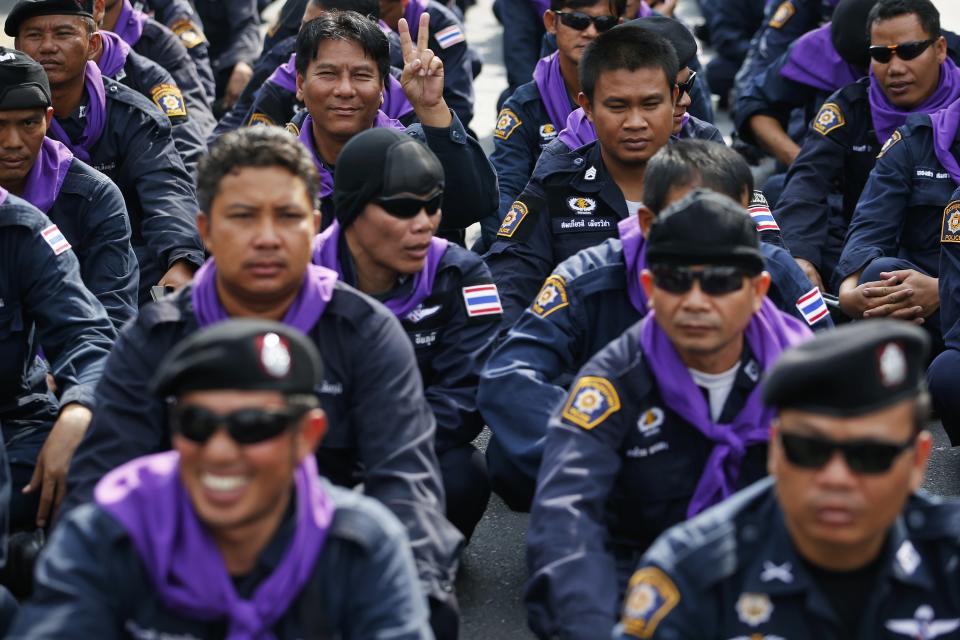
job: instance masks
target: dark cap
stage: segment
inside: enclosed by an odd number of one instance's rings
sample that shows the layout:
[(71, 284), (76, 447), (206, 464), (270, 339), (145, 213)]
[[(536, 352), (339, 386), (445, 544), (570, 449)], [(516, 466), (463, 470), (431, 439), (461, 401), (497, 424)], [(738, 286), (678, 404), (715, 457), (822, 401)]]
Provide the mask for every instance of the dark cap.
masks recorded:
[(828, 332), (783, 353), (768, 374), (763, 384), (763, 400), (767, 405), (780, 409), (797, 409), (813, 413), (844, 417), (867, 414), (916, 396), (925, 388), (925, 372), (930, 343), (925, 331), (907, 322), (887, 319), (876, 319), (849, 324)]
[(740, 205), (727, 197), (705, 189), (695, 189), (683, 198), (664, 209), (653, 223), (647, 236), (647, 260), (649, 264), (665, 263), (683, 265), (733, 265), (742, 267), (753, 273), (760, 273), (765, 267), (760, 249), (758, 233), (752, 219)]
[(685, 67), (689, 67), (697, 52), (697, 43), (693, 35), (688, 28), (676, 19), (662, 16), (650, 16), (629, 21), (629, 23), (656, 33), (667, 40), (675, 49), (681, 70)]
[(25, 54), (17, 50), (0, 47), (0, 111), (20, 109), (45, 108), (52, 106), (51, 93), (48, 77), (41, 65)]
[(14, 7), (6, 19), (4, 29), (7, 36), (17, 37), (21, 24), (26, 20), (37, 16), (56, 15), (75, 15), (93, 18), (93, 0), (21, 0)]
[(844, 61), (860, 70), (866, 70), (870, 60), (869, 55), (870, 37), (867, 23), (870, 11), (878, 0), (841, 0), (834, 11), (830, 29), (831, 41), (835, 49)]
[(197, 332), (178, 343), (162, 362), (153, 383), (154, 392), (163, 397), (182, 394), (193, 391), (218, 389), (276, 391), (287, 395), (312, 393), (322, 380), (322, 363), (315, 345), (299, 331), (283, 324), (263, 320), (237, 319), (221, 322)]
[(333, 197), (336, 218), (343, 227), (349, 226), (372, 199), (407, 194), (413, 196), (432, 197), (444, 189), (444, 170), (435, 154), (426, 146), (405, 133), (391, 128), (380, 127), (366, 130), (351, 138), (339, 153), (335, 170)]

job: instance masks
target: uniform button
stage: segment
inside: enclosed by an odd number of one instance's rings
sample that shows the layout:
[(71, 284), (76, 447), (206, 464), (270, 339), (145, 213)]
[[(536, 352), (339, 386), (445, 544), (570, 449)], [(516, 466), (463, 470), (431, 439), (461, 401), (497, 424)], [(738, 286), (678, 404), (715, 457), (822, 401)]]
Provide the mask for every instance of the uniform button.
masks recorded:
[(459, 132), (454, 132), (452, 136), (454, 141), (459, 142), (461, 142), (463, 137), (462, 136)]
[(911, 528), (915, 529), (919, 529), (923, 527), (925, 523), (925, 518), (922, 512), (916, 511), (911, 511), (908, 515), (908, 523)]
[(578, 166), (582, 165), (584, 163), (584, 159), (579, 157), (574, 160), (574, 164)]
[(111, 93), (116, 93), (116, 90), (117, 92), (116, 86), (110, 86), (110, 89)]
[(453, 586), (450, 582), (444, 581), (440, 583), (441, 588), (443, 591), (448, 593), (453, 591)]

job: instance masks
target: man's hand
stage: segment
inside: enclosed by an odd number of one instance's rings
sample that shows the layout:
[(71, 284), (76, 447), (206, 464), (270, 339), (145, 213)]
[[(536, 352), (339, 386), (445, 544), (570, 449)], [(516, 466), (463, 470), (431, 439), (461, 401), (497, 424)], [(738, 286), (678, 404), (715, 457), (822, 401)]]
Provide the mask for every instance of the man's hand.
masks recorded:
[(922, 324), (922, 308), (913, 301), (914, 291), (912, 287), (901, 283), (898, 278), (893, 277), (880, 281), (869, 282), (857, 285), (859, 274), (850, 275), (841, 285), (839, 292), (839, 302), (842, 310), (852, 318), (865, 318), (888, 317), (913, 321), (918, 324)]
[(23, 489), (23, 493), (31, 493), (41, 491), (36, 523), (38, 527), (44, 527), (56, 513), (65, 494), (67, 472), (73, 455), (89, 425), (92, 415), (89, 409), (78, 404), (70, 403), (63, 408), (39, 454), (35, 469), (29, 484)]
[(813, 284), (822, 291), (825, 291), (823, 284), (822, 279), (816, 267), (810, 262), (802, 258), (798, 258), (794, 257), (795, 261), (804, 273)]
[(253, 75), (253, 68), (248, 64), (241, 61), (236, 64), (231, 73), (222, 100), (223, 108), (228, 111), (237, 101)]
[(159, 286), (171, 286), (178, 289), (190, 282), (193, 276), (194, 270), (191, 264), (183, 260), (178, 260), (171, 266), (158, 283)]
[[(920, 317), (927, 318), (939, 309), (939, 296), (938, 279), (914, 270), (909, 269), (881, 273), (880, 277), (886, 280), (895, 279), (901, 283), (901, 287), (911, 289), (913, 293), (910, 304), (921, 308)], [(865, 313), (865, 317), (874, 317), (879, 309), (874, 309)]]
[(404, 64), (400, 82), (405, 94), (423, 125), (440, 128), (450, 127), (452, 116), (443, 98), (444, 78), (443, 61), (428, 48), (429, 36), (429, 14), (425, 12), (420, 16), (417, 44), (414, 46), (406, 19), (400, 18), (398, 27)]

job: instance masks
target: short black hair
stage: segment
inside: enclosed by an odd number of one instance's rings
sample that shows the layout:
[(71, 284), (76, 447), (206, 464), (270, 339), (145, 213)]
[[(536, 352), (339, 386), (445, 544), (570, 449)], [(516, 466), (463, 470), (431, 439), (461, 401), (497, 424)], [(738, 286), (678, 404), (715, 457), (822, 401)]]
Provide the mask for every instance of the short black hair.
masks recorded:
[(940, 13), (930, 0), (879, 0), (871, 10), (868, 16), (867, 27), (868, 33), (876, 23), (906, 15), (915, 14), (923, 30), (931, 38), (935, 39), (941, 37)]
[[(565, 9), (579, 9), (593, 6), (605, 0), (551, 0), (549, 8), (553, 11), (559, 11)], [(606, 0), (609, 8), (614, 16), (621, 17), (625, 13), (626, 9), (627, 0)]]
[(592, 102), (596, 83), (601, 73), (623, 69), (631, 72), (643, 68), (660, 68), (664, 73), (668, 86), (673, 87), (679, 70), (679, 62), (673, 46), (664, 38), (635, 24), (628, 23), (617, 26), (601, 34), (586, 46), (578, 67), (578, 71), (581, 88), (588, 100)]
[(315, 60), (322, 42), (328, 40), (344, 40), (354, 42), (360, 46), (364, 53), (375, 61), (382, 81), (386, 82), (390, 67), (389, 44), (387, 37), (375, 22), (355, 11), (330, 11), (304, 25), (297, 36), (296, 45), (296, 71), (304, 77), (310, 62)]
[(251, 127), (235, 130), (220, 137), (211, 147), (209, 151), (198, 163), (197, 176), (197, 194), (200, 210), (209, 214), (214, 199), (218, 193), (223, 178), (244, 168), (255, 168), (278, 167), (286, 170), (304, 182), (311, 201), (315, 205), (320, 182), (319, 175), (309, 152), (293, 135), (280, 127)]
[(753, 176), (748, 165), (739, 153), (723, 144), (699, 139), (690, 139), (673, 142), (660, 149), (648, 162), (644, 175), (643, 204), (657, 216), (664, 209), (669, 191), (673, 188), (691, 185), (698, 179), (702, 187), (727, 196), (740, 204), (744, 193), (752, 193), (754, 185)]
[(310, 0), (310, 5), (326, 10), (350, 11), (354, 11), (364, 16), (368, 17), (375, 22), (379, 20), (380, 14), (380, 8), (378, 0)]

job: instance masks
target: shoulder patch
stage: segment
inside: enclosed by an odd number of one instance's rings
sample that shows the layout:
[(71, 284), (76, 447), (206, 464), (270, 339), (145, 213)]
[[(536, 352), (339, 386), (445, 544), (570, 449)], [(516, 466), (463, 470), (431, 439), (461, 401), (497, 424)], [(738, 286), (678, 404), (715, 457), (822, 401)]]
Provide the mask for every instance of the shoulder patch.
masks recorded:
[(435, 33), (434, 36), (441, 49), (446, 49), (457, 44), (465, 42), (465, 37), (459, 25), (454, 24)]
[(512, 238), (520, 225), (529, 212), (527, 205), (520, 201), (515, 201), (511, 206), (504, 218), (497, 233), (498, 237)]
[(503, 314), (503, 310), (496, 284), (492, 283), (476, 285), (461, 288), (468, 317), (473, 317)]
[(758, 232), (772, 231), (779, 232), (780, 228), (765, 199), (761, 193), (762, 202), (758, 200), (752, 202), (748, 208), (748, 212), (752, 219)]
[[(277, 126), (273, 119), (261, 112), (257, 111), (252, 114), (247, 124), (248, 127), (261, 126)], [(299, 131), (297, 131), (295, 135), (299, 136)]]
[(188, 116), (183, 97), (178, 87), (164, 83), (155, 86), (151, 91), (151, 98), (154, 102), (168, 118), (181, 117)]
[(568, 297), (565, 286), (565, 281), (562, 277), (555, 275), (551, 275), (546, 280), (535, 300), (531, 307), (534, 314), (540, 317), (545, 317), (558, 310), (569, 305)]
[(635, 572), (630, 579), (624, 605), (622, 623), (625, 634), (639, 638), (651, 638), (660, 622), (681, 600), (678, 588), (666, 573), (655, 567), (644, 567)]
[(183, 18), (170, 25), (170, 29), (176, 34), (187, 49), (192, 49), (205, 41), (205, 37), (200, 27), (188, 19)]
[(505, 108), (500, 111), (494, 132), (494, 136), (503, 140), (507, 140), (510, 136), (523, 122), (511, 109)]
[(776, 29), (780, 29), (786, 25), (796, 12), (796, 8), (793, 4), (792, 0), (786, 0), (776, 9), (769, 23), (769, 27)]
[(300, 128), (295, 122), (289, 122), (285, 125), (285, 129), (296, 137), (299, 137), (301, 132)]
[(812, 326), (817, 322), (829, 315), (829, 310), (820, 292), (819, 288), (815, 286), (797, 300), (796, 307), (809, 325)]
[(834, 103), (825, 103), (821, 108), (813, 123), (813, 128), (819, 133), (824, 136), (833, 131), (845, 125), (845, 119), (838, 105)]
[(960, 200), (956, 200), (949, 203), (945, 209), (943, 215), (941, 238), (941, 243), (960, 243)]
[(885, 141), (880, 151), (877, 156), (877, 160), (883, 157), (885, 153), (902, 139), (902, 135), (897, 129), (886, 142)]
[(570, 422), (587, 430), (593, 429), (622, 407), (616, 390), (610, 381), (604, 378), (595, 376), (586, 376), (579, 379), (569, 394), (561, 413), (562, 417)]
[(71, 246), (63, 234), (54, 223), (40, 231), (40, 235), (53, 251), (54, 255), (59, 255), (71, 249)]

